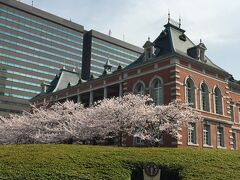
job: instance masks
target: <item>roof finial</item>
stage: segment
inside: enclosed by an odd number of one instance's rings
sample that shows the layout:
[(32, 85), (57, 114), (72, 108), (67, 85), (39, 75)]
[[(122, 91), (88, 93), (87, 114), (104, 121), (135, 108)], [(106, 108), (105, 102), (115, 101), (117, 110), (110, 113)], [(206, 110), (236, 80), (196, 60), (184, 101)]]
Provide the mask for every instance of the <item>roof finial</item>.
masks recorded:
[(168, 10), (168, 24), (170, 21), (170, 10)]
[(150, 37), (148, 35), (148, 41), (150, 41)]
[(200, 37), (200, 43), (202, 43), (202, 39)]
[(179, 16), (179, 28), (181, 28), (181, 16)]

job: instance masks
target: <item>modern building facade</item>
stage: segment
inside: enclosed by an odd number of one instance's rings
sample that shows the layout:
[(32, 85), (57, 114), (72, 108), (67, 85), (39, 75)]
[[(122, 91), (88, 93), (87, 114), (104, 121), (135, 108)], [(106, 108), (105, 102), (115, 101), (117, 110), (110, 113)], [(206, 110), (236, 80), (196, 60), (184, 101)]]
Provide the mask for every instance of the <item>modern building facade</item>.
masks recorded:
[(140, 56), (143, 51), (143, 49), (135, 46), (131, 44), (125, 42), (109, 36), (98, 32), (94, 30), (90, 30), (85, 33), (84, 38), (83, 63), (82, 61), (83, 65), (82, 71), (83, 69), (82, 78), (85, 79), (89, 79), (92, 75), (97, 76), (101, 75), (104, 69), (103, 67), (107, 60), (111, 63), (113, 70), (116, 70), (119, 65), (123, 67), (127, 66), (128, 65), (134, 61)]
[[(14, 0), (0, 0), (0, 115), (7, 115), (10, 113), (18, 113), (29, 109), (29, 99), (30, 99), (40, 93), (41, 87), (41, 83), (49, 84), (55, 77), (63, 67), (67, 70), (75, 71), (81, 75), (83, 64), (83, 42), (85, 30), (83, 26), (56, 16), (36, 8)], [(97, 65), (93, 63), (92, 66), (87, 66), (88, 70), (83, 70), (83, 73), (90, 71), (95, 74), (98, 75), (101, 70), (97, 69)], [(106, 37), (110, 43), (112, 40), (113, 42), (117, 41), (122, 47), (127, 47), (126, 52), (128, 52), (128, 46), (135, 47), (111, 37)], [(96, 55), (97, 63), (102, 64), (106, 62), (106, 59), (102, 58), (103, 54), (99, 53)], [(101, 52), (106, 51), (103, 49), (109, 49), (113, 48), (111, 44), (106, 44), (101, 46), (96, 51)], [(86, 48), (94, 49), (97, 47), (90, 47), (94, 44), (85, 45)], [(93, 33), (102, 36), (105, 36), (97, 32)], [(126, 65), (125, 60), (122, 65)], [(124, 48), (120, 50), (125, 51)], [(117, 50), (115, 54), (119, 53)]]
[[(172, 139), (169, 135), (165, 135), (162, 140), (162, 146), (179, 147), (199, 147), (227, 149), (240, 149), (240, 83), (233, 79), (232, 75), (212, 62), (206, 55), (206, 47), (203, 42), (195, 44), (187, 37), (184, 30), (175, 22), (169, 19), (163, 30), (157, 38), (152, 43), (149, 39), (144, 45), (144, 53), (134, 62), (124, 68), (119, 67), (116, 71), (111, 72), (109, 64), (105, 64), (105, 70), (100, 78), (93, 78), (85, 82), (80, 79), (75, 85), (68, 85), (71, 80), (62, 82), (60, 77), (52, 86), (56, 88), (60, 83), (63, 88), (54, 92), (45, 88), (42, 93), (32, 99), (32, 103), (40, 106), (46, 103), (50, 105), (57, 101), (73, 100), (75, 102), (82, 102), (87, 106), (100, 99), (116, 96), (121, 96), (127, 93), (146, 94), (150, 94), (156, 105), (167, 104), (174, 100), (189, 103), (200, 113), (203, 118), (203, 122), (189, 124), (188, 128), (179, 127), (179, 131), (182, 136), (177, 139)], [(126, 138), (123, 143), (127, 146), (136, 145), (144, 145), (142, 141), (138, 139)]]

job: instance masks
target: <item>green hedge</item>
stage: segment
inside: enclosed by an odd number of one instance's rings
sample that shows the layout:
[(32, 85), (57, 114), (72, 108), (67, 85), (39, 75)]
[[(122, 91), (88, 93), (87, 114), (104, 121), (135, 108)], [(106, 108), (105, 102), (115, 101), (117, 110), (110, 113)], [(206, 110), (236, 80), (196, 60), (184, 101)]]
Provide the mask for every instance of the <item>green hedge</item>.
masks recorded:
[(2, 145), (0, 148), (0, 179), (87, 179), (110, 179), (119, 180), (129, 179), (135, 177), (135, 179), (141, 179), (141, 167), (148, 162), (154, 162), (160, 166), (162, 170), (162, 177), (166, 179), (173, 179), (174, 176), (177, 179), (240, 179), (240, 151), (235, 151), (208, 149), (187, 149), (153, 148), (126, 148), (99, 146), (71, 145)]

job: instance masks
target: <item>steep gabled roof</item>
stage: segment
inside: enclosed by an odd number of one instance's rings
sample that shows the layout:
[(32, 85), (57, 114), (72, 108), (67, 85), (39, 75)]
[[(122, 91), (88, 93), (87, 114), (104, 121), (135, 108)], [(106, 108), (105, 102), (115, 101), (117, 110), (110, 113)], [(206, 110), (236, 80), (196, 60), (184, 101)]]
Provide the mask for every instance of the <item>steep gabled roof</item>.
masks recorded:
[(49, 88), (47, 90), (48, 94), (50, 92), (54, 92), (67, 88), (69, 84), (72, 86), (76, 85), (77, 84), (78, 84), (80, 77), (79, 73), (74, 72), (63, 69), (61, 69), (60, 72), (61, 73), (57, 76), (55, 78), (50, 84)]
[[(195, 59), (188, 54), (188, 50), (192, 48), (194, 48), (198, 46), (206, 50), (206, 47), (201, 41), (200, 44), (196, 45), (185, 35), (185, 30), (184, 30), (177, 26), (169, 22), (164, 26), (165, 28), (155, 40), (153, 43), (155, 50), (153, 57), (153, 59), (164, 56), (168, 54), (172, 54), (175, 53), (191, 58), (191, 59), (199, 62), (222, 71), (227, 73), (227, 72), (215, 64), (206, 56), (204, 57), (204, 61), (201, 61), (197, 59)], [(139, 58), (128, 66), (125, 68), (130, 68), (140, 64), (143, 64), (145, 60), (144, 53), (139, 57)]]

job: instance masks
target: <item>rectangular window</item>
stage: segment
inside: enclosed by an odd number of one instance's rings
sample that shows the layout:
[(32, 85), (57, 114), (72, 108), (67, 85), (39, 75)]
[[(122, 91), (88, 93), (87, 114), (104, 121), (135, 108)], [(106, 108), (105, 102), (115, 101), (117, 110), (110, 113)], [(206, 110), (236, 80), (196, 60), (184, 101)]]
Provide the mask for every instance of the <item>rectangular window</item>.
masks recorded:
[(235, 122), (234, 121), (234, 108), (233, 104), (230, 105), (230, 109), (231, 121)]
[(240, 107), (238, 107), (238, 119), (240, 123)]
[(196, 144), (197, 140), (196, 142), (196, 124), (194, 123), (190, 123), (188, 126), (188, 143), (192, 144)]
[(237, 147), (237, 136), (235, 132), (232, 133), (232, 137), (233, 149), (235, 149), (236, 151)]
[(204, 124), (203, 131), (203, 144), (206, 145), (210, 146), (211, 144), (211, 132), (210, 125), (206, 124)]
[(134, 137), (135, 144), (138, 145), (143, 145), (144, 143), (144, 141), (139, 137)]
[(224, 128), (222, 127), (217, 127), (217, 146), (222, 147), (224, 147)]
[(206, 111), (206, 100), (205, 95), (202, 91), (202, 100), (201, 98), (202, 106), (202, 110)]

